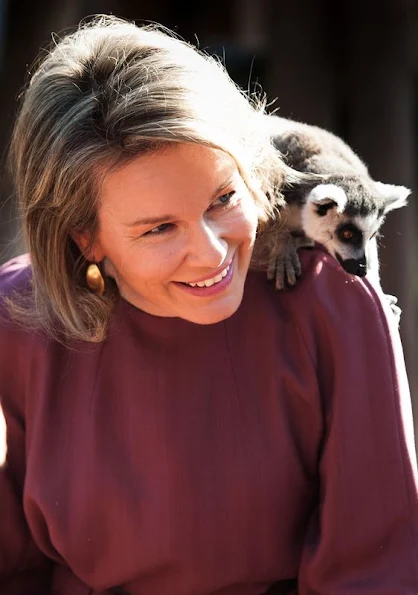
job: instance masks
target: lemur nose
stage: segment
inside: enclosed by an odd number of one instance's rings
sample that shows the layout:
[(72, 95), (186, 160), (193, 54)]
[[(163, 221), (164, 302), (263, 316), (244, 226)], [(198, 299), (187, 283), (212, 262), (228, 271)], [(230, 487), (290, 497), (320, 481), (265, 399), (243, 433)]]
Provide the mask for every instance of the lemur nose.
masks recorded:
[(341, 263), (344, 269), (349, 273), (357, 276), (362, 277), (366, 276), (367, 272), (367, 266), (366, 259), (367, 258), (363, 257), (359, 259), (347, 259), (342, 261)]

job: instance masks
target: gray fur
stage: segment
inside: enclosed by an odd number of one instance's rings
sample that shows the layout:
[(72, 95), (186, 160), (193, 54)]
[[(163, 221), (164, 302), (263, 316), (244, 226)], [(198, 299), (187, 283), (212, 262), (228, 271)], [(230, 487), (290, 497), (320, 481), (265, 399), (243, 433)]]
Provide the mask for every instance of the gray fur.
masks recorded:
[(300, 172), (314, 174), (313, 180), (287, 186), (284, 191), (289, 216), (287, 226), (288, 235), (296, 240), (289, 240), (281, 230), (281, 235), (285, 240), (272, 242), (269, 276), (276, 279), (276, 285), (280, 290), (286, 285), (293, 285), (300, 273), (299, 266), (294, 266), (296, 249), (312, 241), (320, 243), (337, 259), (348, 272), (361, 276), (367, 274), (371, 281), (380, 288), (376, 236), (388, 211), (405, 206), (410, 190), (402, 186), (383, 184), (372, 179), (365, 164), (343, 140), (331, 133), (318, 127), (271, 115), (264, 116), (263, 125), (267, 126), (276, 147), (281, 153), (286, 164)]

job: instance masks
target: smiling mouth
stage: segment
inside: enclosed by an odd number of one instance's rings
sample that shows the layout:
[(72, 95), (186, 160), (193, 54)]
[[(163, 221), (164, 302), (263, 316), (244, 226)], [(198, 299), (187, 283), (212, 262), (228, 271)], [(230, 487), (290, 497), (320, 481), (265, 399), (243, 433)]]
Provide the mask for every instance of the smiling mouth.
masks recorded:
[(188, 283), (184, 282), (181, 284), (191, 287), (199, 287), (201, 288), (206, 287), (210, 287), (220, 282), (228, 273), (230, 269), (230, 265), (228, 265), (221, 273), (214, 277), (206, 280), (194, 283)]

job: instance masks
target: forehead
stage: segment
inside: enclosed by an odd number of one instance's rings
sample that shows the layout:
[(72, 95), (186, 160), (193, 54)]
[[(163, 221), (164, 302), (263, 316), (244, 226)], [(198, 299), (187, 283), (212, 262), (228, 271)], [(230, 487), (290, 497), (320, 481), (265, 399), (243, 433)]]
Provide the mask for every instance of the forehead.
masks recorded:
[(365, 233), (373, 233), (377, 230), (381, 223), (381, 218), (377, 210), (366, 215), (362, 216), (358, 215), (348, 219), (359, 229)]
[(347, 216), (351, 217), (355, 217), (359, 216), (365, 220), (367, 219), (371, 222), (375, 218), (379, 219), (383, 216), (385, 207), (384, 201), (377, 189), (374, 181), (363, 176), (350, 176), (345, 175), (341, 176), (336, 176), (332, 179), (333, 183), (341, 188), (346, 195), (347, 199), (344, 211)]
[(131, 161), (109, 174), (106, 179), (107, 190), (122, 183), (125, 187), (131, 184), (164, 184), (167, 179), (178, 182), (183, 182), (186, 176), (189, 181), (211, 179), (219, 173), (236, 168), (235, 162), (231, 156), (221, 150), (192, 143), (173, 143), (169, 145), (133, 158)]
[(148, 153), (136, 157), (128, 163), (115, 170), (108, 173), (103, 180), (100, 195), (100, 209), (121, 211), (135, 207), (145, 208), (151, 206), (156, 206), (169, 200), (171, 208), (190, 199), (208, 198), (208, 193), (214, 192), (217, 186), (227, 181), (238, 171), (236, 163), (231, 156), (220, 150), (196, 144), (173, 143), (152, 153)]

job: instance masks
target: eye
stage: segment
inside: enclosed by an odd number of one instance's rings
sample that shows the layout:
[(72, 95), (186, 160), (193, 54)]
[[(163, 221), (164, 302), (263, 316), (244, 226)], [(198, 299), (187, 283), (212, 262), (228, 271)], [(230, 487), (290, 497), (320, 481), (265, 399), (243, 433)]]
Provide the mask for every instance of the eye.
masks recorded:
[(318, 205), (316, 210), (317, 214), (321, 217), (325, 216), (329, 210), (335, 206), (335, 203), (331, 201), (330, 202), (326, 202), (328, 203)]
[(341, 227), (337, 230), (337, 234), (340, 241), (352, 245), (361, 245), (363, 239), (363, 235), (362, 231), (352, 224), (348, 223)]
[(221, 207), (229, 205), (232, 201), (233, 196), (235, 195), (235, 191), (231, 191), (220, 196), (213, 202), (210, 208), (217, 207)]
[(150, 230), (143, 234), (144, 236), (151, 235), (158, 235), (162, 234), (172, 228), (172, 224), (168, 223), (164, 223)]

